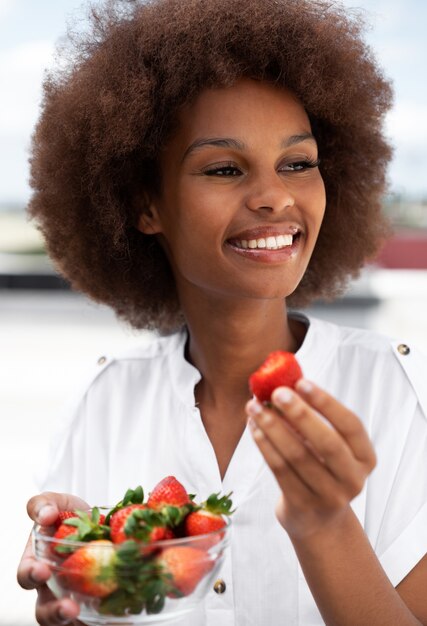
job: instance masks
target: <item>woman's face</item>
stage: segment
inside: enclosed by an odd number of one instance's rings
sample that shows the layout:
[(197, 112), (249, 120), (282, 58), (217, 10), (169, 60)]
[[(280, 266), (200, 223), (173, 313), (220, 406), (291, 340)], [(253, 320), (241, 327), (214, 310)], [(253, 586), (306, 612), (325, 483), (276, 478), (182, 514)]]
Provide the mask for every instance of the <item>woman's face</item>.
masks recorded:
[(173, 270), (179, 294), (197, 289), (211, 295), (246, 298), (284, 298), (294, 291), (307, 268), (319, 231), (325, 208), (325, 191), (322, 178), (316, 163), (318, 151), (305, 110), (291, 92), (264, 82), (242, 79), (232, 87), (204, 90), (196, 101), (181, 112), (178, 129), (165, 148), (161, 157), (162, 187), (159, 196), (153, 199), (149, 212), (140, 217), (140, 228), (146, 233), (157, 233)]

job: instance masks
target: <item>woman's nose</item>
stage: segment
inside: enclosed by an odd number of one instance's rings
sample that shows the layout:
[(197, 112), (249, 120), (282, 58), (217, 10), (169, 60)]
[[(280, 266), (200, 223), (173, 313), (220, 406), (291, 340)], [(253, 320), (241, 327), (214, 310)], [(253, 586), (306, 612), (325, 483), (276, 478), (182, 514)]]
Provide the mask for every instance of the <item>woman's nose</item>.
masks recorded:
[(247, 194), (245, 203), (248, 209), (253, 211), (266, 210), (273, 212), (280, 212), (294, 205), (295, 199), (288, 186), (278, 174), (274, 173), (274, 175), (266, 176), (259, 176), (253, 180), (250, 188)]

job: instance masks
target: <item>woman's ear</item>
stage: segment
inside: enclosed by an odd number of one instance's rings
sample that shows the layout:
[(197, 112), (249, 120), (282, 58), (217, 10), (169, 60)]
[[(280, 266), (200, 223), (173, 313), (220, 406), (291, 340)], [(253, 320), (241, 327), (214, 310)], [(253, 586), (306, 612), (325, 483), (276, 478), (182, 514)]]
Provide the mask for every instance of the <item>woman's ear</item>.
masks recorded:
[(151, 235), (160, 233), (162, 230), (158, 210), (155, 202), (153, 198), (148, 197), (148, 194), (144, 193), (143, 197), (139, 196), (134, 201), (135, 211), (138, 217), (137, 216), (136, 228), (140, 231), (145, 234)]
[(144, 208), (140, 214), (136, 225), (137, 229), (143, 233), (148, 235), (159, 234), (162, 230), (160, 221), (156, 207), (151, 204), (149, 206)]

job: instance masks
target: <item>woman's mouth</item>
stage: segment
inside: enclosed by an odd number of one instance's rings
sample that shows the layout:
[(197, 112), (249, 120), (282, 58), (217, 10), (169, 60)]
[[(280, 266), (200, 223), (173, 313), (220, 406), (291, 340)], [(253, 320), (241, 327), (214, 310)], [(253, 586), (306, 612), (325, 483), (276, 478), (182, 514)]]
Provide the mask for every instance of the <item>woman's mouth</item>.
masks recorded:
[(231, 238), (225, 243), (235, 252), (248, 258), (258, 261), (270, 263), (279, 262), (290, 258), (296, 253), (301, 236), (301, 230), (292, 234), (288, 233), (284, 234), (259, 236), (255, 238)]

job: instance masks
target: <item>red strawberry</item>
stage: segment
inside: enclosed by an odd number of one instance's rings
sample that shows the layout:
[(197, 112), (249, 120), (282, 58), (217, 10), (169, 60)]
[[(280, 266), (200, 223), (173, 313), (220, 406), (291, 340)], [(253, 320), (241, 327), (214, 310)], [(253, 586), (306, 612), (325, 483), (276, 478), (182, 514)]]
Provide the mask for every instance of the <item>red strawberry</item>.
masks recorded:
[(173, 531), (166, 527), (165, 520), (160, 513), (155, 512), (143, 504), (132, 504), (116, 511), (112, 516), (110, 520), (110, 530), (111, 540), (117, 544), (131, 539), (138, 540), (148, 543), (165, 539), (169, 539), (174, 537)]
[(78, 532), (76, 528), (62, 523), (57, 529), (52, 538), (59, 540), (52, 542), (51, 547), (52, 551), (57, 555), (64, 556), (68, 553), (73, 551), (71, 547), (64, 550), (64, 545), (61, 548), (60, 541), (64, 539), (78, 541)]
[(150, 494), (147, 503), (147, 507), (157, 510), (161, 510), (163, 507), (168, 506), (181, 507), (191, 503), (189, 496), (181, 483), (174, 476), (168, 476), (158, 483)]
[(171, 584), (174, 589), (170, 590), (167, 594), (170, 597), (177, 597), (186, 596), (192, 593), (200, 581), (213, 567), (213, 561), (205, 550), (184, 546), (165, 548), (157, 558), (156, 562), (163, 567), (166, 574), (170, 574), (172, 578)]
[[(206, 502), (202, 504), (200, 509), (189, 514), (185, 520), (184, 527), (186, 536), (192, 536), (212, 533), (226, 526), (226, 522), (223, 516), (230, 515), (235, 511), (231, 511), (232, 502), (230, 498), (231, 493), (220, 498), (219, 493), (210, 495)], [(217, 533), (203, 542), (197, 544), (198, 548), (208, 549), (220, 541), (223, 537), (223, 533)]]
[(59, 528), (63, 521), (71, 518), (78, 517), (77, 513), (74, 511), (60, 511), (58, 515), (57, 519), (55, 523), (56, 527)]
[(80, 593), (96, 597), (105, 597), (117, 589), (118, 585), (114, 575), (114, 565), (116, 558), (115, 549), (112, 543), (107, 540), (98, 540), (90, 542), (85, 546), (78, 549), (62, 563), (57, 577), (59, 582), (65, 588)]
[(121, 543), (131, 538), (125, 531), (126, 522), (128, 518), (134, 510), (140, 509), (144, 509), (147, 507), (142, 504), (134, 504), (125, 507), (119, 510), (113, 514), (110, 520), (110, 532), (111, 540), (115, 543)]
[(252, 392), (260, 402), (270, 402), (273, 390), (280, 386), (285, 386), (293, 388), (298, 380), (302, 377), (302, 371), (293, 353), (280, 351), (276, 351), (271, 353), (260, 367), (249, 377), (249, 385)]
[[(68, 512), (62, 512), (64, 519), (57, 529), (53, 537), (59, 541), (52, 542), (52, 549), (56, 555), (66, 556), (68, 554), (74, 552), (76, 548), (69, 541), (86, 542), (101, 539), (105, 539), (109, 537), (110, 532), (108, 527), (104, 525), (105, 520), (105, 516), (99, 513), (99, 509), (95, 507), (89, 512), (84, 511)], [(66, 539), (69, 543), (61, 543), (61, 539)]]
[(153, 542), (163, 540), (175, 539), (175, 536), (174, 532), (170, 529), (166, 527), (155, 527), (151, 532), (150, 537), (150, 541)]

